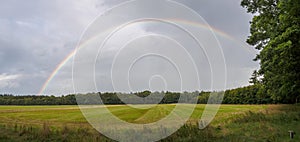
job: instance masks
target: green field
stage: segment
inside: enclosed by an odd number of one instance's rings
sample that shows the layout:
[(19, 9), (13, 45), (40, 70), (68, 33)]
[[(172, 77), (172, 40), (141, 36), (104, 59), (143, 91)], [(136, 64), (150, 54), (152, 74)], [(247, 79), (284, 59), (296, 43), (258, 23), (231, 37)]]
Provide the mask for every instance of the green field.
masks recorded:
[[(204, 109), (205, 105), (197, 105), (191, 117), (187, 123), (175, 133), (162, 141), (300, 141), (300, 106), (294, 105), (222, 105), (219, 111), (211, 124), (203, 130), (198, 129), (197, 123)], [(0, 106), (0, 141), (112, 141), (100, 134), (89, 125), (77, 106)], [(123, 106), (119, 105), (113, 106), (108, 106), (110, 112), (121, 119), (131, 123), (136, 123), (140, 124), (154, 122), (168, 115), (173, 109), (175, 105), (158, 105), (149, 109), (135, 109), (128, 106)], [(295, 138), (290, 140), (288, 132), (290, 129), (296, 132)], [(105, 108), (96, 108), (100, 110)]]

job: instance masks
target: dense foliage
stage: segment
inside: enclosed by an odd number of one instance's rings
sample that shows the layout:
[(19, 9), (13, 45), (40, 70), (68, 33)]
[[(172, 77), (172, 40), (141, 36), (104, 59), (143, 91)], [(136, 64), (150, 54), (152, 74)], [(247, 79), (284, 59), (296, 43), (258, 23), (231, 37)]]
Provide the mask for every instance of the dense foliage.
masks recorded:
[(22, 96), (16, 96), (8, 94), (2, 94), (4, 95), (0, 95), (0, 105), (75, 105), (76, 103), (76, 99), (74, 95), (60, 96), (61, 97), (51, 96), (36, 96), (32, 95)]
[[(251, 85), (252, 86), (243, 87), (235, 89), (227, 90), (224, 92), (212, 92), (214, 93), (220, 93), (220, 94), (224, 93), (224, 98), (222, 103), (227, 104), (260, 104), (281, 103), (285, 103), (274, 100), (263, 91), (261, 84)], [(0, 105), (77, 105), (75, 94), (64, 96), (32, 96), (34, 95), (26, 96), (2, 95), (0, 95)], [(87, 100), (82, 101), (86, 104), (99, 104), (98, 100), (94, 100), (95, 96), (102, 100), (104, 104), (124, 104), (120, 99), (116, 93), (88, 93), (86, 94), (76, 94), (80, 95)], [(162, 104), (166, 104), (177, 103), (180, 97), (181, 93), (171, 92), (154, 92), (157, 97), (164, 96), (159, 103)], [(184, 95), (191, 95), (196, 93), (198, 98), (198, 103), (202, 104), (206, 104), (211, 93), (203, 91), (201, 92), (197, 92), (189, 93), (185, 92)], [(118, 95), (126, 95), (130, 97), (135, 95), (141, 97), (146, 97), (152, 93), (149, 91), (143, 91), (145, 92), (140, 92), (127, 94), (123, 93)], [(151, 102), (143, 102), (146, 104), (151, 104)], [(132, 100), (132, 101), (134, 105), (134, 100)]]
[(247, 9), (247, 12), (255, 15), (251, 22), (250, 35), (247, 40), (247, 43), (255, 47), (260, 52), (254, 60), (260, 61), (260, 69), (258, 73), (262, 78), (262, 82), (263, 88), (267, 94), (269, 94), (273, 100), (285, 103), (297, 103), (300, 99), (300, 27), (300, 0), (242, 0), (241, 5)]

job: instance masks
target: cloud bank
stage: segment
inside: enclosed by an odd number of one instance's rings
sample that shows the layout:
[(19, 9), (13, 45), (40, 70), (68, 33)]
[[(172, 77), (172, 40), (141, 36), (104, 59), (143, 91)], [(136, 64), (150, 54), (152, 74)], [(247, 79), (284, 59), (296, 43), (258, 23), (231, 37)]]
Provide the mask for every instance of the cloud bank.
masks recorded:
[[(58, 0), (48, 1), (39, 1), (29, 0), (24, 2), (13, 0), (4, 0), (0, 6), (0, 93), (27, 94), (37, 94), (43, 86), (51, 74), (62, 61), (75, 49), (82, 34), (89, 24), (100, 14), (104, 12), (108, 9), (125, 1), (121, 0), (116, 1), (104, 0), (74, 1), (70, 0), (62, 1)], [(206, 20), (208, 24), (222, 32), (218, 34), (217, 35), (223, 50), (227, 67), (227, 88), (231, 88), (248, 85), (248, 79), (254, 69), (258, 68), (258, 64), (252, 61), (256, 53), (253, 48), (246, 45), (245, 41), (249, 33), (249, 22), (252, 17), (246, 13), (246, 11), (240, 7), (239, 0), (218, 1), (178, 0), (178, 2), (183, 4), (194, 10)], [(48, 82), (43, 94), (61, 95), (73, 92), (72, 81), (72, 62), (71, 57), (60, 69), (54, 77)], [(153, 72), (162, 72), (170, 66), (164, 62), (153, 59), (148, 59), (148, 64), (137, 64), (137, 68), (133, 68), (135, 78), (131, 78), (131, 86), (136, 90), (140, 90), (147, 89), (148, 85), (144, 84), (146, 71)], [(113, 48), (120, 48), (118, 38), (111, 40), (110, 48), (105, 49), (105, 55), (102, 59), (97, 74), (102, 81), (99, 82), (99, 91), (112, 91), (112, 86), (104, 82), (109, 81), (108, 70), (111, 65), (112, 57), (117, 52)], [(143, 25), (139, 25), (128, 29), (119, 34), (120, 37), (127, 37), (135, 33), (153, 33), (153, 31), (164, 31), (165, 27)], [(151, 84), (153, 90), (162, 89), (163, 82), (161, 79), (155, 78)], [(208, 89), (209, 79), (205, 79), (208, 71), (204, 65), (202, 71), (203, 81), (203, 89)], [(205, 59), (202, 60), (202, 53), (191, 50), (205, 65)], [(143, 47), (149, 49), (152, 41), (148, 39), (142, 43), (149, 43)], [(133, 48), (139, 44), (138, 42), (130, 48), (139, 51), (144, 49)], [(128, 52), (123, 53), (125, 59), (132, 55)], [(180, 37), (179, 32), (174, 32), (173, 35)], [(222, 35), (223, 33), (230, 36), (230, 38)], [(148, 66), (153, 66), (150, 71)], [(170, 30), (167, 33), (172, 34)], [(138, 14), (138, 6), (136, 10)]]

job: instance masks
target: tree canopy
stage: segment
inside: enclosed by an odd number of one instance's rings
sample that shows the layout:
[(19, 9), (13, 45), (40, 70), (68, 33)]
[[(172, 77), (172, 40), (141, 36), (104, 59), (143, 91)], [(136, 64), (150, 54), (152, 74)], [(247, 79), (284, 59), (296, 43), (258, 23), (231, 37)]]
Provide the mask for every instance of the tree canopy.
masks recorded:
[(300, 34), (300, 0), (242, 0), (241, 5), (247, 9), (247, 12), (255, 15), (251, 21), (250, 34), (246, 42), (254, 47), (261, 52), (253, 59), (260, 62), (260, 69), (258, 72), (262, 77), (262, 85), (265, 90), (264, 92), (268, 93), (275, 101), (286, 103), (294, 103), (300, 100)]

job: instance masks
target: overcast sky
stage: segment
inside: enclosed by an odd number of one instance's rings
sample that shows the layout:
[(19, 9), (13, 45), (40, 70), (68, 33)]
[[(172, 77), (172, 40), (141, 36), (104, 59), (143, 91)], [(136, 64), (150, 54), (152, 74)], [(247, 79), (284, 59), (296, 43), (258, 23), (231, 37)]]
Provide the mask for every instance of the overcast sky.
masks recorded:
[[(19, 0), (2, 0), (0, 7), (0, 93), (25, 94), (38, 94), (42, 88), (43, 94), (49, 94), (60, 95), (74, 92), (72, 85), (72, 58), (66, 61), (48, 83), (47, 81), (50, 75), (62, 61), (76, 49), (78, 43), (84, 42), (81, 38), (88, 31), (91, 24), (102, 13), (127, 0), (87, 0), (83, 1), (65, 0), (50, 0), (46, 1), (30, 0), (23, 1)], [(196, 45), (179, 30), (158, 22), (144, 22), (124, 27), (109, 40), (103, 51), (96, 60), (96, 76), (95, 80), (98, 91), (139, 91), (147, 89), (154, 90), (180, 90), (180, 81), (178, 76), (188, 74), (187, 79), (183, 86), (191, 86), (195, 84), (192, 79), (194, 75), (193, 68), (186, 57), (181, 57), (176, 54), (185, 52), (176, 44), (172, 43), (172, 39), (179, 41), (195, 60), (200, 80), (200, 86), (183, 88), (183, 90), (193, 90), (197, 88), (204, 90), (217, 90), (221, 87), (210, 86), (213, 80), (209, 77), (211, 73), (207, 59), (201, 50), (195, 49)], [(256, 51), (244, 42), (249, 34), (249, 25), (252, 15), (246, 13), (246, 9), (241, 8), (239, 0), (178, 0), (177, 2), (185, 5), (195, 11), (213, 28), (224, 54), (227, 71), (225, 88), (233, 88), (247, 85), (251, 73), (258, 68), (258, 63), (251, 61), (255, 57)], [(109, 17), (111, 21), (117, 21), (119, 17), (133, 18), (134, 16), (148, 18), (143, 15), (168, 15), (167, 7), (159, 6), (148, 11), (138, 4), (132, 10), (136, 14), (131, 14), (125, 10), (122, 14)], [(87, 81), (86, 77), (81, 73), (93, 74), (85, 63), (75, 65), (75, 89), (79, 84), (84, 89), (80, 91), (95, 91), (95, 85)], [(180, 66), (182, 62), (186, 71), (179, 73), (175, 66), (165, 58), (161, 56), (145, 56), (149, 52), (171, 55), (174, 57), (170, 59)], [(95, 49), (91, 51), (78, 51), (76, 57), (89, 58), (91, 52), (95, 53)], [(103, 30), (96, 30), (99, 38), (107, 32), (104, 25), (98, 24), (98, 28)], [(186, 21), (185, 17), (180, 17), (180, 13), (175, 13), (170, 18), (179, 16), (178, 21)], [(130, 90), (121, 84), (126, 80), (130, 85)], [(98, 47), (97, 42), (89, 42), (88, 46)], [(129, 43), (125, 43), (135, 38), (134, 36), (145, 36)], [(188, 27), (202, 30), (201, 28), (191, 24)], [(217, 61), (217, 63), (209, 63), (221, 66), (222, 62)], [(157, 35), (164, 35), (172, 38), (167, 38)], [(207, 34), (198, 36), (205, 38)], [(121, 82), (115, 86), (111, 84)], [(141, 58), (134, 62), (137, 57)], [(126, 75), (131, 76), (126, 79)], [(94, 56), (91, 60), (95, 60)]]

